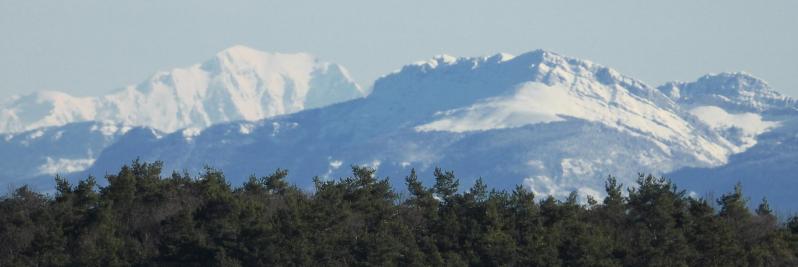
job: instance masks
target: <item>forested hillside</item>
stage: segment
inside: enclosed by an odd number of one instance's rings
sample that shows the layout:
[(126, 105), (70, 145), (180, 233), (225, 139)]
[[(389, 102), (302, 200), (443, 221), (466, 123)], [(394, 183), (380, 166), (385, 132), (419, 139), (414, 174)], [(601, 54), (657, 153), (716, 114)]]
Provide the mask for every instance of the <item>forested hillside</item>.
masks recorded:
[(406, 188), (393, 188), (386, 178), (377, 178), (372, 168), (352, 167), (352, 176), (332, 181), (314, 179), (314, 190), (303, 190), (286, 182), (287, 171), (279, 170), (265, 177), (252, 177), (239, 188), (232, 187), (221, 171), (210, 168), (196, 178), (186, 174), (161, 175), (162, 164), (135, 162), (107, 178), (107, 186), (98, 186), (96, 179), (91, 177), (73, 185), (59, 177), (54, 195), (44, 195), (23, 187), (14, 190), (0, 200), (0, 266), (213, 266), (316, 265), (339, 266), (677, 266), (795, 266), (798, 253), (798, 217), (779, 221), (764, 200), (755, 211), (748, 210), (741, 186), (715, 199), (693, 199), (668, 181), (651, 176), (641, 176), (628, 188), (611, 177), (606, 180), (606, 198), (580, 202), (576, 192), (563, 200), (533, 194), (520, 186), (510, 192), (491, 190), (480, 180), (470, 188), (460, 188), (454, 173), (436, 169), (433, 184), (424, 185), (413, 170), (406, 178)]

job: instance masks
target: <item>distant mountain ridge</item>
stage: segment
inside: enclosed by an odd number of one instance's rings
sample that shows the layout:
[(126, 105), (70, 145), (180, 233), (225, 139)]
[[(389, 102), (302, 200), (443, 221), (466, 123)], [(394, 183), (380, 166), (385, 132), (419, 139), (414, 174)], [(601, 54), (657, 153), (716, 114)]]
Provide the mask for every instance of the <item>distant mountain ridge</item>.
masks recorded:
[[(763, 81), (745, 73), (708, 74), (693, 82), (673, 82), (654, 87), (599, 64), (539, 49), (516, 56), (502, 53), (484, 57), (457, 57), (442, 55), (408, 65), (377, 80), (368, 96), (348, 79), (344, 68), (327, 67), (319, 79), (319, 87), (253, 86), (260, 69), (243, 63), (231, 64), (230, 58), (250, 58), (250, 50), (236, 48), (194, 68), (204, 73), (233, 73), (239, 75), (219, 79), (237, 90), (209, 90), (223, 95), (206, 99), (231, 101), (227, 104), (201, 102), (203, 107), (263, 107), (253, 103), (268, 96), (272, 114), (256, 108), (213, 109), (221, 117), (189, 116), (185, 120), (202, 119), (195, 125), (161, 127), (176, 131), (160, 131), (158, 127), (128, 127), (129, 121), (117, 121), (119, 129), (106, 141), (87, 141), (102, 151), (83, 151), (72, 157), (51, 156), (50, 150), (30, 150), (39, 160), (27, 165), (31, 174), (64, 166), (77, 177), (103, 174), (137, 158), (147, 161), (164, 160), (166, 171), (198, 171), (206, 165), (223, 169), (234, 184), (253, 174), (266, 174), (277, 168), (290, 169), (292, 182), (309, 187), (312, 176), (330, 179), (347, 175), (349, 165), (371, 166), (397, 183), (413, 167), (423, 176), (439, 166), (470, 176), (460, 177), (465, 187), (482, 176), (489, 185), (507, 189), (520, 183), (537, 193), (564, 196), (573, 191), (584, 195), (601, 196), (605, 176), (616, 175), (624, 184), (631, 184), (638, 173), (655, 173), (677, 179), (688, 177), (697, 194), (715, 182), (703, 176), (713, 170), (734, 170), (735, 166), (770, 166), (798, 154), (788, 142), (798, 116), (795, 100), (776, 92)], [(169, 81), (188, 85), (194, 76), (177, 71), (157, 75), (134, 90), (152, 95), (170, 88)], [(66, 129), (69, 125), (51, 127), (40, 135), (36, 130), (5, 135), (7, 146), (25, 150), (23, 141), (37, 135), (43, 140), (52, 140), (59, 130), (90, 132), (91, 126)], [(766, 188), (779, 202), (789, 198), (792, 189), (760, 182), (752, 196)], [(292, 70), (299, 69), (292, 62), (301, 65), (311, 62), (300, 57), (278, 62)], [(278, 92), (250, 90), (245, 88), (294, 88)], [(785, 180), (798, 181), (796, 175), (779, 171)], [(298, 97), (272, 97), (289, 91)], [(50, 179), (42, 174), (26, 181)], [(798, 206), (790, 203), (772, 203), (794, 208)], [(760, 163), (759, 158), (775, 160)]]
[[(604, 66), (542, 50), (538, 50), (516, 56), (501, 54), (487, 57), (459, 58), (444, 55), (409, 65), (376, 81), (372, 93), (365, 98), (255, 122), (238, 122), (215, 125), (200, 132), (182, 131), (162, 137), (140, 135), (135, 138), (124, 138), (107, 149), (89, 171), (95, 173), (129, 161), (131, 149), (145, 160), (165, 159), (169, 170), (194, 170), (205, 165), (218, 167), (238, 179), (253, 173), (265, 173), (276, 167), (292, 169), (292, 176), (301, 179), (315, 176), (334, 177), (346, 175), (345, 165), (371, 165), (386, 174), (403, 174), (414, 168), (423, 173), (438, 165), (473, 176), (462, 178), (466, 185), (479, 176), (486, 177), (491, 185), (502, 187), (523, 184), (542, 194), (566, 195), (569, 191), (580, 191), (583, 195), (600, 194), (604, 177), (611, 174), (631, 180), (639, 172), (663, 173), (686, 167), (712, 167), (724, 165), (730, 156), (755, 144), (757, 135), (776, 125), (760, 117), (752, 117), (761, 126), (740, 132), (728, 131), (740, 126), (709, 122), (659, 90)], [(749, 116), (729, 111), (727, 116)]]
[(795, 100), (771, 89), (766, 82), (747, 73), (740, 72), (732, 73), (708, 74), (693, 82), (669, 82), (657, 88), (681, 105), (688, 107), (696, 105), (711, 105), (721, 107), (727, 110), (737, 112), (761, 112), (788, 109), (794, 110), (797, 104)]
[[(27, 184), (39, 189), (52, 189), (52, 178), (58, 174), (67, 174), (79, 172), (91, 167), (106, 147), (118, 141), (122, 136), (133, 128), (121, 124), (106, 122), (77, 122), (62, 126), (45, 127), (16, 134), (0, 134), (0, 178), (0, 182), (5, 185), (19, 186)], [(157, 134), (157, 130), (147, 129)], [(104, 172), (96, 175), (103, 176)]]
[(142, 83), (99, 97), (75, 97), (59, 92), (40, 92), (12, 99), (0, 106), (0, 132), (14, 133), (44, 127), (65, 125), (72, 122), (93, 121), (108, 121), (134, 126), (145, 126), (168, 132), (188, 127), (202, 128), (218, 123), (239, 120), (255, 120), (323, 106), (365, 96), (365, 92), (350, 78), (348, 72), (340, 65), (321, 61), (309, 54), (273, 54), (261, 52), (244, 46), (234, 46), (220, 52), (204, 63), (157, 73)]

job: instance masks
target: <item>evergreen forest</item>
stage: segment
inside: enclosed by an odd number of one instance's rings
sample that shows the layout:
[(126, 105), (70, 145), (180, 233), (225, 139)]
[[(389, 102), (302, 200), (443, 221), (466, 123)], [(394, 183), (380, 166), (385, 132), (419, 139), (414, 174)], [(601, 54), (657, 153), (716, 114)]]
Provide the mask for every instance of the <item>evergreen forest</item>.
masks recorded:
[(633, 185), (623, 185), (611, 176), (605, 182), (606, 198), (598, 199), (573, 193), (562, 199), (535, 194), (520, 186), (510, 191), (493, 190), (481, 179), (464, 189), (453, 172), (436, 169), (433, 176), (423, 180), (413, 171), (407, 174), (404, 185), (391, 184), (388, 179), (378, 177), (373, 169), (353, 166), (351, 176), (333, 180), (313, 178), (313, 189), (303, 189), (287, 182), (288, 171), (279, 169), (265, 177), (251, 177), (240, 186), (232, 186), (222, 171), (210, 168), (195, 176), (183, 173), (163, 174), (161, 162), (147, 163), (136, 160), (100, 182), (92, 177), (72, 183), (58, 176), (54, 193), (39, 193), (25, 186), (11, 190), (0, 199), (0, 266), (798, 266), (798, 217), (777, 218), (764, 198), (756, 209), (750, 210), (742, 186), (712, 199), (690, 197), (667, 179), (641, 174)]

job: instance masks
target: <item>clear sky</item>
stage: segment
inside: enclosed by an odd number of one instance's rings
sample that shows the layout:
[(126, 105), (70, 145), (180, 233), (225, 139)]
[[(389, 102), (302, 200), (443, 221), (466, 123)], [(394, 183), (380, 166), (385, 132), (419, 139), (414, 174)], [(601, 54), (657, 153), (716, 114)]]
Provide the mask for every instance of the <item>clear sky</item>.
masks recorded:
[(61, 90), (77, 95), (97, 95), (140, 82), (157, 71), (199, 63), (211, 57), (218, 51), (238, 43), (264, 51), (285, 52), (307, 52), (347, 67), (359, 83), (369, 85), (378, 77), (409, 63), (443, 53), (459, 56), (479, 56), (505, 52), (516, 54), (541, 48), (607, 65), (652, 85), (671, 80), (689, 81), (709, 72), (745, 71), (768, 81), (772, 87), (793, 97), (798, 94), (798, 1), (737, 0), (709, 1), (688, 0), (650, 1), (633, 0), (627, 1), (463, 1), (424, 0), (378, 1), (315, 1), (293, 0), (269, 1), (106, 1), (71, 1), (0, 0), (0, 97), (40, 90)]

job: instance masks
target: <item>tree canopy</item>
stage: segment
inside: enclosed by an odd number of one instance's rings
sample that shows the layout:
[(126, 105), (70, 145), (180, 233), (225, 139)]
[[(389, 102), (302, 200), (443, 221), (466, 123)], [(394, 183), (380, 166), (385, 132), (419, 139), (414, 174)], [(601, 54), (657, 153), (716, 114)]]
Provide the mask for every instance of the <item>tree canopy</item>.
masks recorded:
[(55, 194), (47, 195), (35, 192), (24, 185), (0, 199), (0, 266), (284, 266), (307, 265), (349, 266), (768, 266), (795, 266), (798, 262), (798, 216), (779, 223), (765, 199), (754, 212), (749, 210), (741, 186), (717, 199), (691, 198), (666, 179), (643, 175), (627, 190), (613, 177), (607, 178), (605, 199), (581, 201), (575, 192), (565, 199), (536, 195), (520, 185), (510, 192), (491, 190), (481, 179), (465, 190), (453, 172), (435, 169), (433, 185), (424, 185), (413, 169), (405, 179), (407, 188), (399, 191), (369, 168), (353, 166), (351, 176), (333, 180), (315, 178), (313, 190), (302, 190), (287, 182), (288, 171), (280, 169), (264, 177), (250, 177), (242, 186), (232, 187), (222, 171), (208, 168), (197, 177), (176, 173), (163, 177), (161, 164), (136, 161), (106, 178), (107, 186), (99, 186), (93, 176), (73, 184), (57, 176)]

